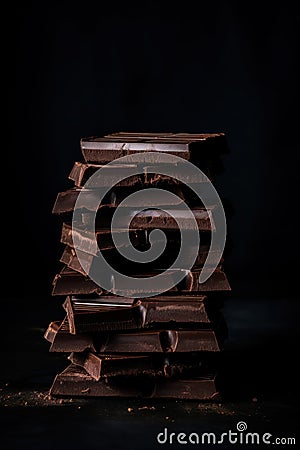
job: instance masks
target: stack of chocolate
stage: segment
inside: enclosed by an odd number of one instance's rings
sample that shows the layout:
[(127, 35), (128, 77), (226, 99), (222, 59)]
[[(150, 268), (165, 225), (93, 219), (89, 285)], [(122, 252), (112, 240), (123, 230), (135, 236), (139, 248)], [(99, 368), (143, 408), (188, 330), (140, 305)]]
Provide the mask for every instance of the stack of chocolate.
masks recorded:
[[(52, 212), (63, 218), (61, 238), (64, 249), (60, 260), (64, 265), (53, 281), (53, 296), (63, 296), (63, 307), (66, 314), (63, 321), (51, 322), (44, 336), (51, 344), (50, 351), (67, 353), (70, 364), (64, 371), (56, 376), (50, 392), (54, 396), (107, 396), (191, 399), (213, 399), (218, 392), (217, 374), (220, 354), (227, 335), (226, 325), (222, 312), (224, 296), (231, 289), (222, 267), (223, 259), (216, 255), (219, 264), (208, 280), (200, 284), (199, 276), (207, 256), (212, 234), (214, 230), (213, 213), (214, 204), (207, 210), (189, 187), (182, 184), (175, 176), (186, 168), (178, 163), (171, 164), (167, 156), (165, 161), (174, 176), (160, 174), (165, 155), (175, 155), (191, 162), (206, 175), (202, 180), (197, 179), (194, 183), (212, 181), (221, 163), (220, 156), (227, 148), (225, 134), (189, 134), (117, 133), (98, 138), (83, 138), (80, 143), (84, 161), (75, 163), (69, 177), (75, 185), (58, 195)], [(157, 292), (156, 282), (147, 287), (147, 292), (141, 292), (131, 283), (119, 285), (114, 276), (108, 277), (105, 289), (95, 281), (98, 258), (100, 253), (115, 270), (132, 277), (152, 277), (162, 272), (172, 287), (166, 292)], [(189, 206), (201, 236), (201, 244), (197, 249), (197, 256), (190, 270), (185, 269), (180, 281), (172, 283), (183, 270), (182, 266), (169, 269), (176, 259), (181, 246), (181, 233), (190, 233), (193, 225), (180, 206), (183, 202)], [(165, 249), (156, 260), (145, 263), (129, 260), (120, 254), (114, 242), (123, 242), (124, 247), (130, 245), (140, 252), (148, 251), (152, 244), (151, 231), (160, 229), (167, 236)], [(130, 194), (152, 187), (162, 189), (162, 195), (153, 199), (148, 205), (146, 196), (142, 211), (125, 200)], [(90, 209), (99, 194), (97, 187), (109, 189), (95, 212)], [(110, 228), (114, 211), (121, 208), (123, 212), (119, 228)], [(100, 168), (102, 173), (97, 186), (84, 186)], [(132, 156), (132, 160), (111, 165), (104, 165), (127, 155)], [(171, 203), (166, 206), (163, 191), (175, 194)], [(151, 153), (151, 159), (137, 162), (135, 155)], [(116, 174), (126, 177), (115, 185), (111, 185)], [(132, 168), (138, 168), (138, 174), (126, 176)], [(82, 200), (78, 211), (77, 201), (80, 194)], [(128, 232), (130, 240), (122, 239)], [(182, 228), (178, 230), (178, 219)], [(129, 229), (122, 227), (129, 223)], [(77, 214), (74, 220), (74, 208)]]

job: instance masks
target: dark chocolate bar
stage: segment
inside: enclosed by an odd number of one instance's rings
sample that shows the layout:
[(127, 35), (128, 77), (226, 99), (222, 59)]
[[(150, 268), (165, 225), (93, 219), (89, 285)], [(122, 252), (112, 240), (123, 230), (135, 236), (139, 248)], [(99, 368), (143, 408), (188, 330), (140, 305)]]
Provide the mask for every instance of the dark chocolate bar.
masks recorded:
[[(83, 225), (73, 226), (69, 223), (64, 222), (62, 226), (61, 237), (60, 242), (70, 247), (74, 248), (74, 239), (77, 246), (77, 250), (96, 256), (103, 251), (117, 249), (113, 238), (118, 238), (118, 248), (127, 246), (127, 241), (124, 239), (119, 238), (128, 234), (132, 246), (140, 250), (144, 250), (150, 247), (149, 237), (152, 230), (134, 229), (129, 230), (123, 229), (114, 229), (112, 232), (111, 229), (100, 228), (93, 232)], [(167, 241), (166, 249), (163, 253), (167, 252), (172, 257), (167, 257), (168, 261), (172, 260), (174, 254), (177, 256), (180, 249), (182, 236), (180, 230), (164, 230), (164, 235)], [(202, 267), (208, 255), (209, 245), (211, 237), (210, 233), (202, 233), (201, 238), (201, 243), (196, 260), (194, 264), (196, 266)], [(219, 260), (220, 256), (220, 252), (216, 250), (211, 250), (211, 256), (214, 256), (213, 262)], [(192, 245), (188, 249), (186, 245), (184, 250), (195, 253)], [(158, 236), (152, 243), (164, 242)], [(185, 231), (182, 231), (182, 235), (184, 236)], [(96, 236), (97, 245), (96, 246), (95, 237)], [(187, 235), (190, 232), (186, 231)], [(105, 254), (107, 258), (108, 253)]]
[(215, 399), (218, 393), (216, 388), (215, 379), (215, 375), (210, 375), (193, 379), (157, 379), (153, 377), (122, 377), (114, 377), (97, 381), (89, 375), (84, 369), (77, 365), (72, 364), (56, 377), (50, 390), (50, 394), (55, 397), (123, 397), (164, 398), (185, 399), (204, 400)]
[[(162, 187), (170, 184), (175, 185), (181, 185), (180, 177), (190, 184), (207, 182), (207, 180), (212, 178), (209, 168), (201, 168), (205, 175), (198, 171), (197, 174), (191, 173), (190, 167), (185, 164), (166, 164), (162, 166), (158, 164), (156, 165), (118, 164), (110, 165), (93, 164), (81, 162), (75, 162), (69, 176), (70, 180), (74, 181), (75, 186), (79, 187), (83, 187), (88, 180), (99, 170), (101, 170), (101, 176), (94, 177), (90, 187), (130, 187), (134, 186), (153, 187)], [(123, 177), (125, 178), (116, 183), (116, 177)], [(130, 175), (135, 170), (139, 172), (137, 175)], [(161, 173), (167, 171), (168, 175)]]
[[(122, 215), (119, 216), (115, 225), (118, 229), (126, 229), (129, 222), (129, 230), (135, 230), (139, 229), (146, 230), (160, 229), (163, 230), (176, 231), (181, 230), (182, 232), (186, 231), (195, 230), (195, 222), (200, 232), (210, 232), (215, 230), (215, 226), (213, 218), (214, 205), (207, 209), (203, 207), (191, 207), (189, 213), (179, 206), (176, 208), (167, 206), (166, 211), (158, 208), (146, 208), (142, 211), (132, 208), (122, 208)], [(98, 231), (102, 228), (106, 229), (110, 227), (113, 214), (115, 213), (115, 209), (103, 207), (98, 211), (95, 222), (94, 217), (90, 212), (82, 212), (80, 220), (81, 222), (79, 226), (84, 226), (89, 227), (94, 226)], [(120, 207), (118, 211), (120, 214)]]
[[(82, 252), (79, 248), (76, 253), (73, 247), (66, 246), (61, 256), (60, 261), (70, 268), (84, 275), (96, 272), (97, 266), (100, 262), (98, 257), (86, 252)], [(141, 268), (140, 263), (129, 261), (119, 253), (117, 249), (104, 250), (102, 253), (106, 261), (114, 268), (122, 272), (123, 268), (126, 267), (126, 272), (137, 273)], [(168, 269), (177, 258), (179, 251), (178, 246), (170, 243), (169, 248), (166, 248), (162, 254), (155, 261), (143, 264), (143, 268), (146, 273), (158, 266), (164, 269)], [(202, 267), (208, 255), (208, 246), (200, 246), (199, 252), (194, 263), (193, 268), (198, 268)], [(218, 252), (211, 252), (215, 257), (213, 261), (217, 261)], [(80, 260), (79, 262), (78, 256), (80, 256)], [(84, 265), (80, 263), (84, 261)], [(89, 244), (85, 243), (86, 247)]]
[(219, 352), (220, 350), (215, 332), (209, 329), (185, 330), (151, 330), (128, 332), (83, 334), (71, 334), (66, 317), (62, 323), (55, 322), (51, 322), (45, 334), (45, 338), (51, 343), (50, 352), (81, 352), (85, 350), (89, 350), (107, 354), (118, 353), (124, 353), (128, 354), (137, 353), (143, 354), (152, 353), (163, 353), (176, 352), (180, 353), (193, 352)]
[(99, 331), (107, 331), (156, 327), (161, 327), (162, 325), (174, 327), (179, 325), (183, 326), (196, 326), (210, 324), (205, 305), (207, 298), (204, 296), (163, 296), (147, 299), (136, 300), (128, 298), (124, 298), (116, 300), (116, 296), (110, 296), (98, 298), (78, 298), (68, 296), (64, 303), (64, 307), (67, 312), (70, 331), (72, 334), (79, 333), (91, 333)]
[(136, 162), (134, 156), (136, 153), (149, 152), (157, 153), (158, 155), (153, 154), (150, 163), (170, 163), (169, 155), (174, 155), (195, 163), (199, 162), (204, 155), (209, 156), (223, 153), (227, 151), (227, 145), (224, 133), (198, 134), (187, 134), (183, 133), (155, 137), (151, 136), (131, 135), (124, 135), (101, 137), (82, 138), (80, 142), (81, 150), (84, 158), (86, 162), (106, 163), (122, 157), (133, 155), (132, 159), (128, 158), (128, 163)]
[[(91, 377), (98, 381), (102, 378), (124, 376), (138, 377), (140, 376), (165, 377), (170, 378), (186, 376), (199, 376), (216, 369), (217, 362), (217, 358), (208, 357), (208, 354), (192, 353), (180, 354), (174, 353), (166, 355), (157, 354), (147, 355), (135, 355), (129, 354), (117, 355), (97, 354), (90, 352), (82, 352), (80, 353), (72, 353), (68, 358), (71, 362), (84, 368)], [(218, 354), (212, 356), (218, 356)]]
[[(52, 295), (102, 295), (108, 292), (104, 290), (88, 277), (81, 274), (65, 266), (58, 275), (56, 275), (53, 281), (53, 286)], [(230, 291), (231, 289), (225, 273), (218, 267), (205, 283), (199, 283), (200, 270), (185, 271), (186, 273), (185, 278), (179, 283), (169, 290), (183, 293), (190, 292), (195, 292), (204, 293), (218, 291)], [(123, 295), (138, 297), (142, 292), (152, 294), (157, 292), (155, 284), (145, 291), (139, 290), (128, 279), (128, 284), (123, 280), (111, 276), (109, 280), (106, 280), (111, 286), (110, 292), (116, 294), (121, 291)], [(173, 270), (157, 271), (146, 274), (132, 274), (132, 277), (146, 277), (158, 275), (163, 272), (166, 280), (174, 281), (174, 276), (177, 277), (177, 272), (181, 269), (171, 269)]]
[[(131, 193), (136, 192), (129, 188), (121, 187), (116, 187), (111, 190), (104, 197), (101, 203), (100, 202), (101, 197), (97, 189), (74, 188), (58, 193), (52, 212), (54, 214), (65, 214), (73, 212), (80, 193), (81, 198), (84, 203), (84, 209), (94, 211), (103, 208), (115, 208), (122, 202), (122, 207), (132, 208), (140, 205), (140, 200), (136, 202), (130, 197)], [(160, 196), (156, 196), (148, 200), (147, 195), (143, 199), (143, 207), (150, 208), (161, 206), (176, 206), (183, 203), (183, 194), (181, 190), (178, 186), (174, 186), (171, 191), (177, 196), (172, 197), (171, 200), (166, 190), (161, 190)]]
[[(179, 222), (181, 230), (189, 230), (195, 228), (194, 221), (188, 213), (183, 209), (175, 209), (171, 207), (168, 207), (168, 212), (152, 208), (149, 208), (139, 212), (134, 210), (131, 211), (127, 214), (131, 217), (130, 228), (137, 229), (166, 229), (175, 230), (179, 228), (176, 218)], [(204, 208), (194, 208), (190, 210), (200, 231), (215, 231), (215, 226), (213, 220), (211, 211)], [(127, 217), (124, 213), (124, 227), (127, 223)], [(122, 226), (121, 220), (118, 223), (121, 228)]]

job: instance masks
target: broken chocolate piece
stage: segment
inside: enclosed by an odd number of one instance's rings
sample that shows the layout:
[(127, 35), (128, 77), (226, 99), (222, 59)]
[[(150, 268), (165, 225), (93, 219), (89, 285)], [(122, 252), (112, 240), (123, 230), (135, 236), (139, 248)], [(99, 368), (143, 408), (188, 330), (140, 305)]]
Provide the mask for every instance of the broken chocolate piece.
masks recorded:
[(68, 359), (74, 364), (78, 365), (84, 368), (90, 376), (97, 380), (105, 378), (125, 376), (136, 377), (145, 376), (175, 378), (181, 377), (200, 376), (212, 371), (215, 371), (218, 354), (211, 355), (200, 353), (194, 353), (178, 354), (174, 353), (166, 355), (158, 354), (147, 355), (117, 354), (112, 355), (88, 352), (82, 352), (80, 353), (71, 353)]
[(71, 333), (91, 333), (99, 331), (117, 331), (129, 329), (152, 328), (166, 326), (186, 328), (210, 324), (211, 322), (207, 314), (205, 305), (207, 298), (204, 296), (179, 296), (179, 298), (170, 296), (163, 296), (147, 299), (136, 300), (124, 297), (120, 298), (114, 296), (94, 298), (80, 298), (68, 296), (63, 305), (67, 312), (70, 330)]
[[(210, 134), (199, 134), (195, 135), (189, 134), (174, 134), (166, 136), (161, 136), (153, 138), (152, 136), (124, 135), (101, 137), (82, 138), (80, 142), (81, 150), (85, 161), (99, 163), (103, 164), (125, 156), (132, 156), (125, 163), (137, 163), (134, 154), (152, 152), (145, 161), (152, 163), (169, 163), (171, 160), (163, 155), (174, 155), (190, 161), (196, 164), (205, 156), (217, 155), (227, 151), (227, 145), (224, 133), (212, 133)], [(125, 164), (121, 159), (120, 163)]]
[[(149, 230), (158, 229), (172, 231), (179, 231), (183, 232), (193, 230), (197, 227), (200, 232), (208, 232), (215, 231), (215, 226), (213, 218), (213, 206), (208, 209), (201, 207), (196, 207), (190, 208), (189, 212), (183, 209), (178, 204), (177, 208), (169, 207), (165, 210), (157, 208), (146, 208), (142, 211), (132, 208), (126, 208), (118, 209), (119, 216), (115, 225), (117, 229), (127, 229), (129, 223), (129, 230)], [(89, 212), (81, 212), (81, 225), (88, 227), (95, 226), (97, 231), (103, 228), (110, 228), (112, 217), (115, 211), (115, 208), (108, 208), (104, 207), (99, 210), (96, 217), (96, 222), (94, 222), (94, 216)]]
[[(73, 247), (66, 246), (61, 256), (60, 261), (70, 268), (84, 275), (95, 274), (101, 263), (98, 257), (80, 250), (75, 251)], [(126, 266), (126, 273), (137, 273), (141, 268), (140, 263), (127, 260), (124, 256), (119, 253), (117, 249), (112, 249), (101, 252), (108, 263), (117, 270), (121, 272)], [(161, 255), (154, 261), (147, 263), (143, 263), (143, 268), (146, 273), (153, 270), (158, 266), (164, 269), (168, 269), (173, 264), (177, 257), (180, 250), (176, 244), (173, 246), (171, 241)], [(200, 250), (192, 267), (193, 269), (202, 267), (208, 254), (208, 246), (201, 246)], [(217, 262), (218, 252), (213, 252), (214, 260), (212, 260)], [(92, 243), (88, 248), (93, 247)]]
[(154, 398), (169, 398), (186, 399), (203, 400), (216, 399), (217, 391), (215, 381), (215, 375), (209, 375), (193, 379), (156, 379), (152, 377), (147, 377), (133, 378), (115, 377), (97, 381), (90, 376), (84, 369), (76, 365), (72, 364), (56, 377), (50, 391), (51, 396), (65, 397), (131, 397)]
[(180, 353), (193, 352), (219, 352), (220, 350), (214, 330), (205, 330), (201, 329), (195, 330), (148, 330), (131, 332), (105, 333), (97, 333), (92, 335), (82, 334), (71, 334), (67, 321), (65, 318), (62, 324), (55, 322), (50, 324), (44, 337), (52, 343), (50, 351), (55, 352), (79, 352), (88, 349), (102, 353), (110, 354), (115, 353), (126, 353), (130, 354), (135, 353), (145, 354), (150, 353), (161, 353), (176, 352)]
[(161, 190), (160, 195), (158, 196), (151, 196), (150, 200), (147, 196), (143, 196), (143, 205), (141, 205), (141, 199), (135, 201), (130, 194), (139, 191), (134, 191), (130, 188), (120, 187), (115, 187), (106, 194), (101, 201), (101, 197), (102, 191), (98, 191), (97, 189), (83, 188), (73, 188), (66, 191), (60, 192), (57, 196), (52, 212), (54, 214), (65, 214), (73, 212), (79, 195), (81, 199), (82, 209), (93, 211), (103, 208), (116, 208), (122, 201), (122, 208), (133, 208), (139, 206), (146, 208), (162, 206), (175, 206), (183, 203), (183, 194), (180, 188), (175, 186), (172, 190), (174, 196), (170, 197), (167, 190)]
[[(189, 183), (203, 183), (212, 178), (209, 168), (202, 168), (203, 173), (199, 171), (196, 175), (191, 173), (190, 167), (186, 164), (166, 164), (162, 165), (128, 164), (113, 164), (105, 165), (80, 162), (75, 162), (68, 178), (73, 181), (76, 187), (83, 187), (88, 180), (99, 170), (101, 170), (96, 180), (95, 176), (89, 186), (90, 188), (105, 187), (130, 187), (134, 186), (153, 187), (162, 187), (168, 185), (182, 185), (180, 178)], [(123, 177), (121, 181), (116, 182), (117, 177)], [(134, 171), (138, 171), (137, 175), (130, 175)], [(168, 175), (161, 173), (167, 171)]]
[(78, 298), (68, 296), (64, 303), (64, 307), (67, 312), (70, 330), (71, 333), (90, 333), (104, 331), (117, 331), (129, 329), (149, 328), (165, 326), (194, 326), (207, 325), (211, 322), (207, 314), (205, 305), (207, 298), (204, 296), (161, 296), (148, 299), (135, 300), (129, 298), (112, 296), (96, 298)]
[[(81, 274), (65, 266), (55, 277), (53, 281), (53, 286), (52, 295), (105, 295), (108, 291), (104, 290), (88, 277)], [(200, 284), (199, 279), (201, 270), (196, 269), (188, 271), (184, 271), (185, 275), (184, 279), (169, 290), (179, 292), (186, 294), (187, 292), (204, 293), (219, 291), (230, 291), (231, 289), (225, 273), (221, 269), (217, 268), (211, 276), (206, 282)], [(150, 296), (157, 292), (155, 285), (147, 286), (144, 291), (134, 286), (130, 280), (125, 280), (111, 276), (107, 283), (111, 285), (110, 292), (116, 294), (122, 290), (122, 294), (131, 297), (139, 297), (141, 293), (148, 293)], [(153, 271), (152, 273), (132, 274), (132, 277), (141, 278), (149, 278), (159, 274), (163, 273), (166, 280), (176, 280), (178, 276), (182, 271), (178, 269), (161, 271)]]

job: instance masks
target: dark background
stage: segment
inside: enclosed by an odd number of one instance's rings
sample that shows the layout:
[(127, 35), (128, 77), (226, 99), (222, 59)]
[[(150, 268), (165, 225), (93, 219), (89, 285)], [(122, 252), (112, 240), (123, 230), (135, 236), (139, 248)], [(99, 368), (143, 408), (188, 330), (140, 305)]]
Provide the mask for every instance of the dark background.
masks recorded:
[[(79, 141), (81, 137), (119, 131), (196, 132), (226, 132), (231, 153), (223, 157), (224, 171), (216, 180), (217, 192), (231, 204), (228, 225), (232, 249), (226, 261), (226, 269), (233, 291), (225, 309), (230, 332), (224, 376), (231, 398), (248, 399), (257, 398), (273, 402), (268, 411), (278, 430), (286, 428), (289, 420), (285, 406), (294, 403), (296, 389), (295, 360), (299, 310), (297, 285), (299, 266), (298, 248), (299, 118), (299, 71), (297, 66), (299, 46), (299, 13), (295, 2), (281, 2), (277, 5), (268, 2), (210, 1), (176, 3), (160, 1), (120, 2), (15, 2), (11, 16), (11, 30), (16, 43), (16, 52), (12, 62), (13, 74), (10, 79), (9, 106), (12, 111), (12, 130), (3, 152), (12, 157), (11, 165), (3, 167), (4, 190), (4, 239), (6, 271), (2, 288), (3, 305), (15, 320), (6, 322), (10, 331), (13, 322), (19, 326), (3, 341), (5, 356), (12, 364), (13, 376), (6, 367), (7, 376), (17, 378), (23, 369), (19, 339), (27, 340), (21, 332), (26, 325), (44, 327), (62, 313), (59, 300), (50, 298), (52, 278), (60, 268), (59, 258), (63, 249), (59, 243), (61, 220), (50, 215), (57, 193), (71, 186), (67, 178), (75, 160), (81, 160)], [(32, 363), (25, 363), (29, 374), (48, 366), (51, 381), (56, 372), (56, 365), (46, 364), (48, 345), (44, 343), (41, 362), (36, 361), (31, 340)], [(112, 422), (112, 430), (118, 429), (119, 424)]]

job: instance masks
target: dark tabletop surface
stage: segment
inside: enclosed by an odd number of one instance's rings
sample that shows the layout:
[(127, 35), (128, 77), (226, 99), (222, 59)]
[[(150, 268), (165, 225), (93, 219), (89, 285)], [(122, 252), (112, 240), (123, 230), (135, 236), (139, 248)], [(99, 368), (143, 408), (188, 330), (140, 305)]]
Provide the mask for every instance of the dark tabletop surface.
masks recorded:
[[(219, 376), (219, 385), (222, 399), (215, 402), (208, 402), (144, 399), (52, 399), (47, 395), (54, 376), (68, 365), (67, 356), (48, 353), (49, 343), (42, 338), (49, 321), (60, 319), (63, 315), (59, 299), (43, 298), (38, 301), (11, 299), (2, 299), (5, 315), (9, 318), (2, 327), (0, 391), (1, 436), (0, 440), (1, 448), (58, 449), (62, 448), (103, 449), (114, 449), (125, 448), (138, 449), (195, 447), (195, 445), (174, 443), (162, 445), (157, 442), (157, 435), (166, 428), (169, 437), (169, 433), (195, 433), (213, 432), (217, 434), (231, 430), (236, 431), (237, 422), (244, 421), (249, 432), (271, 433), (273, 437), (295, 437), (298, 426), (298, 380), (296, 367), (299, 307), (298, 298), (288, 299), (283, 297), (243, 298), (232, 295), (225, 305), (224, 312), (229, 330), (229, 335), (223, 355)], [(225, 443), (221, 447), (230, 448), (233, 444)], [(241, 448), (242, 444), (235, 444), (234, 448)]]

